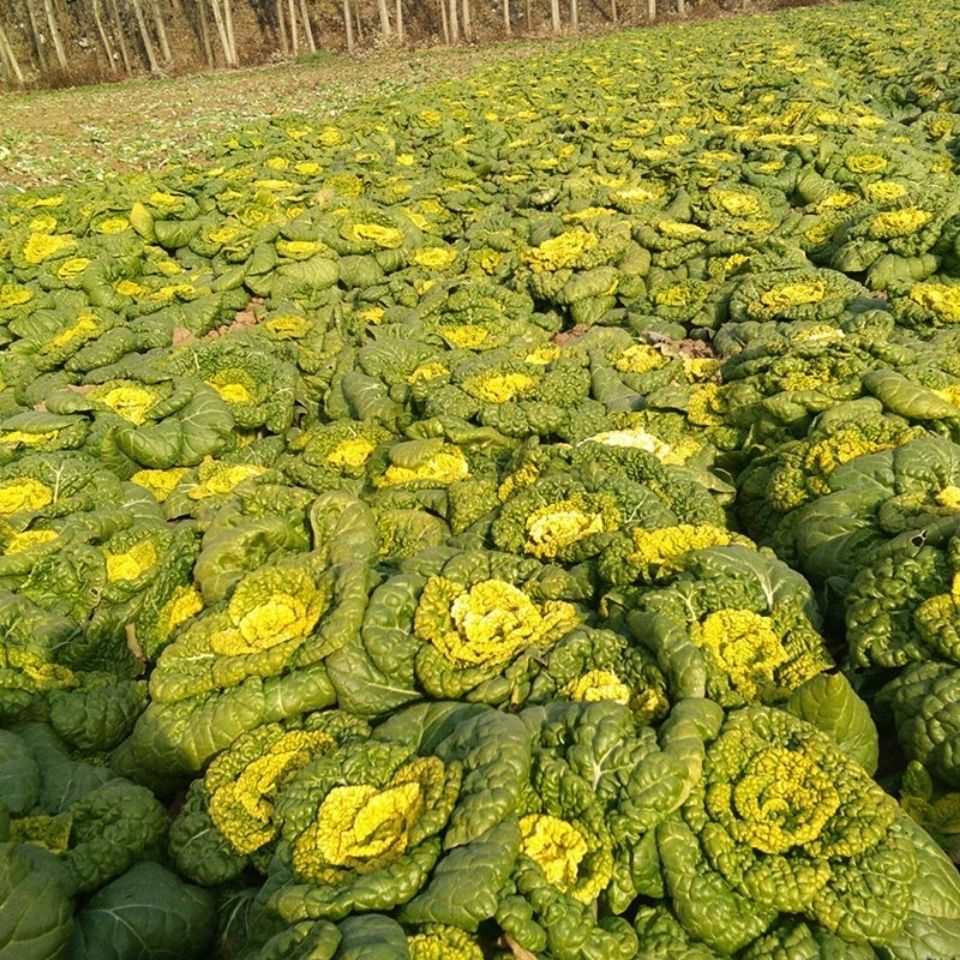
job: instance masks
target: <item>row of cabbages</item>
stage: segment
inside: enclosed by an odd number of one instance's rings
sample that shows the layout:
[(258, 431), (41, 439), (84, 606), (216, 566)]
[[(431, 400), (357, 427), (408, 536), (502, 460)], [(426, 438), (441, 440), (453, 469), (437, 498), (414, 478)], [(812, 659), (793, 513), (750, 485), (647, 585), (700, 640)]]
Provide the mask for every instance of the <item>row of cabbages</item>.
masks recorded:
[(238, 133), (207, 166), (0, 197), (0, 960), (483, 960), (710, 960), (916, 960), (960, 956), (960, 878), (950, 860), (960, 837), (960, 553), (960, 92), (947, 88), (960, 40), (941, 25), (960, 10), (955, 0), (870, 3), (617, 36), (356, 109), (332, 121), (278, 120)]

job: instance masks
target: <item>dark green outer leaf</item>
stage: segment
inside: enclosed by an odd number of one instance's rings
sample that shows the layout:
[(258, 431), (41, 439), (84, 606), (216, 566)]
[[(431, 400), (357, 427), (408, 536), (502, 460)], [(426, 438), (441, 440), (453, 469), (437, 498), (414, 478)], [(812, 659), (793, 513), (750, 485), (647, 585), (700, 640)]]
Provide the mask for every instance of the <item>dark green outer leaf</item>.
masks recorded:
[(0, 846), (0, 960), (62, 960), (66, 957), (73, 924), (72, 886), (67, 872), (54, 856), (34, 847), (29, 848), (3, 842)]
[(342, 938), (340, 948), (336, 956), (338, 960), (407, 960), (408, 952), (404, 930), (399, 924), (387, 917), (376, 914), (347, 918), (337, 927)]
[(193, 960), (205, 956), (215, 932), (214, 896), (201, 888), (184, 884), (176, 876), (157, 864), (142, 861), (94, 896), (79, 915), (68, 960)]
[(451, 924), (473, 932), (482, 921), (496, 914), (499, 892), (509, 876), (518, 852), (521, 837), (518, 824), (511, 821), (499, 825), (474, 842), (455, 850), (442, 859), (426, 889), (403, 908), (400, 916), (404, 921), (417, 924), (431, 922)]

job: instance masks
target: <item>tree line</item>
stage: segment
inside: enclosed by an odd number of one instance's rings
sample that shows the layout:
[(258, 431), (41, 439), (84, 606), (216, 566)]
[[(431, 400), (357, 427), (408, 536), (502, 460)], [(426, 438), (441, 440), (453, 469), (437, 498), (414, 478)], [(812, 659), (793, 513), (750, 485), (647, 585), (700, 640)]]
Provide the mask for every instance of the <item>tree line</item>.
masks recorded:
[[(639, 23), (665, 14), (687, 16), (700, 0), (0, 0), (0, 83), (17, 86), (115, 79), (142, 73), (162, 74), (204, 67), (226, 67), (312, 53), (322, 49), (341, 49), (350, 54), (367, 45), (439, 42), (450, 45), (482, 39), (580, 30), (584, 18), (593, 23)], [(720, 0), (730, 7), (741, 7), (749, 0)]]

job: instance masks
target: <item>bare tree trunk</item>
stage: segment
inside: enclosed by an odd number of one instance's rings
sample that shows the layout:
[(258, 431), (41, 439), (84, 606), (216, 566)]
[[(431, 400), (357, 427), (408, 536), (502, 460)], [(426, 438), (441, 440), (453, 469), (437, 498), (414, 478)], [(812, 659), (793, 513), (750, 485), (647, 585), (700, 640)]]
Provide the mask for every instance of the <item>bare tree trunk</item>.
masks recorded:
[(677, 0), (677, 11), (679, 16), (685, 17), (687, 12), (685, 0)]
[(395, 7), (395, 19), (396, 33), (398, 42), (402, 44), (404, 42), (405, 36), (403, 13), (402, 0), (396, 0)]
[(68, 63), (62, 39), (53, 6), (52, 0), (44, 0), (44, 8), (50, 33), (58, 63), (62, 70), (66, 71), (68, 67)]
[(648, 19), (652, 21), (656, 19), (657, 13), (657, 0), (648, 0)]
[(109, 11), (116, 37), (116, 41), (120, 51), (125, 73), (128, 75), (132, 72), (132, 65), (125, 32), (124, 27), (117, 4), (117, 0), (107, 0)]
[(150, 5), (152, 12), (161, 53), (166, 64), (172, 63), (173, 58), (166, 31), (163, 16), (159, 4), (159, 0), (152, 0)]
[(359, 2), (353, 7), (355, 32), (355, 39), (356, 43), (362, 46), (364, 42), (364, 35), (361, 12)]
[(343, 0), (343, 15), (345, 27), (348, 55), (353, 55), (355, 47), (354, 41), (353, 26), (351, 16), (351, 11), (350, 0)]
[(47, 69), (47, 59), (45, 45), (41, 40), (41, 36), (34, 7), (34, 0), (26, 0), (26, 7), (31, 28), (31, 32), (41, 71), (45, 72)]
[(215, 58), (210, 38), (209, 25), (207, 14), (207, 8), (205, 2), (200, 2), (198, 6), (199, 12), (199, 17), (200, 37), (203, 50), (208, 66), (212, 69), (215, 65)]
[(561, 29), (560, 7), (559, 0), (551, 0), (551, 14), (552, 30), (554, 34), (560, 33)]
[(526, 29), (529, 34), (533, 29), (532, 20), (532, 0), (525, 0), (525, 13)]
[(7, 61), (7, 53), (6, 36), (3, 32), (2, 24), (0, 24), (0, 81), (15, 77), (12, 65)]
[(233, 66), (231, 51), (229, 40), (226, 30), (223, 14), (219, 5), (220, 0), (209, 0), (209, 1), (225, 62), (227, 66)]
[(287, 0), (288, 6), (288, 15), (290, 22), (291, 46), (293, 56), (297, 55), (299, 46), (298, 31), (298, 19), (295, 4), (295, 0)]
[(504, 29), (507, 36), (511, 35), (510, 5), (508, 0), (503, 0), (502, 8)]
[(276, 0), (275, 7), (275, 12), (279, 37), (282, 51), (285, 55), (289, 53), (289, 44), (286, 29), (283, 0)]
[(317, 49), (311, 25), (309, 19), (308, 10), (306, 0), (300, 0), (300, 6), (307, 46), (310, 53), (315, 53)]
[(471, 12), (470, 7), (470, 0), (462, 0), (462, 26), (464, 39), (469, 42), (473, 37)]
[(111, 72), (116, 73), (118, 70), (115, 53), (104, 26), (101, 14), (100, 5), (100, 0), (92, 0), (92, 13), (99, 36), (110, 66)]
[(140, 34), (142, 43), (147, 57), (149, 68), (152, 73), (156, 73), (160, 72), (160, 68), (158, 64), (142, 9), (140, 0), (131, 0), (132, 5)]
[(442, 29), (444, 38), (444, 44), (448, 46), (450, 45), (450, 34), (448, 14), (447, 13), (446, 0), (439, 0), (439, 4), (440, 8)]
[(457, 44), (460, 40), (460, 35), (459, 18), (457, 4), (457, 0), (449, 0), (449, 15), (450, 37), (450, 43)]
[(0, 23), (0, 67), (2, 67), (4, 73), (9, 74), (18, 84), (22, 85), (24, 81), (24, 76), (15, 53), (12, 48), (3, 27), (2, 23)]
[(571, 26), (574, 32), (578, 31), (579, 24), (578, 5), (578, 0), (569, 0), (569, 9)]
[(224, 7), (224, 20), (232, 61), (231, 65), (235, 67), (239, 65), (234, 28), (234, 21), (232, 7), (232, 0), (222, 0)]
[(391, 35), (391, 26), (387, 4), (387, 0), (377, 0), (377, 6), (381, 32), (385, 39), (389, 39)]
[(619, 24), (619, 17), (617, 4), (617, 0), (610, 0), (611, 4), (611, 19), (614, 24)]

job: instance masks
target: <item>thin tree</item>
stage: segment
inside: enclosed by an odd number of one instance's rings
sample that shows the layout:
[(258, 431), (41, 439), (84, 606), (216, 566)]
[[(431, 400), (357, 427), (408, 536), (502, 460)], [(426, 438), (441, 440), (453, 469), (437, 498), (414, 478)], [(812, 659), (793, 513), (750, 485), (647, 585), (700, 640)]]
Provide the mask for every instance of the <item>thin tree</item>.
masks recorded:
[(291, 45), (292, 54), (296, 56), (299, 48), (298, 29), (298, 21), (295, 0), (287, 0), (288, 6), (288, 15), (290, 23)]
[(37, 20), (37, 15), (34, 4), (36, 0), (26, 0), (26, 7), (31, 30), (31, 34), (36, 52), (41, 72), (46, 72), (48, 63), (45, 48), (45, 44), (41, 38), (41, 34)]
[(150, 7), (155, 27), (161, 54), (165, 64), (172, 63), (173, 57), (169, 43), (163, 15), (160, 8), (160, 4), (159, 0), (151, 0)]
[(65, 72), (68, 68), (68, 63), (64, 46), (52, 0), (44, 0), (44, 9), (51, 38), (59, 66)]
[(123, 22), (117, 0), (107, 0), (107, 7), (113, 32), (113, 37), (119, 49), (125, 72), (128, 76), (132, 70), (132, 64)]
[(8, 39), (2, 23), (0, 23), (0, 68), (2, 68), (3, 73), (10, 76), (21, 86), (24, 82), (24, 76), (16, 55)]
[(470, 0), (462, 0), (462, 28), (464, 39), (468, 41), (473, 39), (472, 19), (470, 5)]
[(206, 4), (202, 2), (197, 5), (201, 45), (208, 65), (212, 69), (215, 65), (215, 58), (211, 42), (210, 35)]
[(234, 28), (234, 20), (233, 15), (232, 0), (222, 0), (224, 11), (224, 21), (231, 54), (231, 65), (235, 67), (239, 65)]
[(551, 0), (551, 12), (552, 32), (557, 35), (561, 30), (560, 5), (559, 0)]
[(290, 51), (285, 22), (284, 7), (283, 0), (276, 0), (275, 11), (278, 32), (282, 50), (284, 54), (288, 54)]
[(445, 45), (450, 45), (450, 35), (449, 20), (447, 12), (446, 0), (439, 0), (443, 36)]
[(457, 6), (457, 0), (450, 0), (449, 5), (449, 14), (450, 42), (454, 44), (459, 43), (460, 37), (459, 16)]
[(569, 0), (569, 9), (571, 26), (574, 32), (578, 31), (579, 21), (578, 0)]
[(354, 39), (353, 26), (351, 16), (351, 9), (350, 0), (343, 0), (343, 16), (345, 27), (348, 54), (353, 55), (355, 47)]
[(657, 15), (657, 0), (648, 0), (648, 12), (647, 10), (648, 19), (651, 21), (655, 20)]
[(387, 0), (377, 0), (377, 6), (382, 36), (386, 39), (390, 39), (392, 32), (390, 18), (387, 4)]
[(91, 0), (92, 14), (100, 40), (107, 58), (112, 73), (116, 73), (119, 69), (117, 58), (108, 34), (105, 28), (101, 12), (100, 4), (100, 0)]
[(677, 11), (679, 16), (685, 17), (687, 12), (685, 0), (677, 0)]
[(507, 36), (510, 36), (512, 31), (511, 29), (510, 8), (509, 0), (503, 0), (502, 7), (504, 29)]
[(308, 10), (306, 0), (300, 0), (300, 10), (303, 22), (307, 47), (310, 53), (315, 53), (317, 48), (315, 42), (313, 33), (309, 18)]
[(395, 5), (395, 21), (396, 33), (398, 42), (402, 44), (405, 39), (403, 12), (402, 0), (396, 0)]
[(235, 50), (231, 43), (226, 21), (225, 12), (220, 5), (221, 0), (209, 0), (210, 6), (224, 58), (226, 66), (236, 66)]
[(141, 4), (141, 0), (130, 0), (139, 31), (141, 40), (151, 73), (160, 73), (160, 68), (153, 46)]

